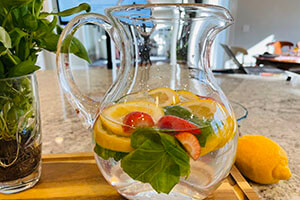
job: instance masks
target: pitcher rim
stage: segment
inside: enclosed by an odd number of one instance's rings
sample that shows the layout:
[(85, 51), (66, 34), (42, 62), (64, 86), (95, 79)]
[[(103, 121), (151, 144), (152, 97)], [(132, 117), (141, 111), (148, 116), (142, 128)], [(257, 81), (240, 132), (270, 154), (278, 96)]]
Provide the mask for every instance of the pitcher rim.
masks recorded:
[[(210, 4), (196, 3), (160, 3), (158, 4), (142, 4), (126, 5), (116, 6), (110, 7), (105, 9), (105, 13), (108, 15), (113, 15), (111, 14), (115, 11), (120, 11), (124, 10), (128, 8), (137, 8), (141, 7), (145, 8), (164, 7), (170, 6), (181, 7), (189, 7), (193, 6), (199, 8), (207, 8), (215, 10), (222, 10), (225, 14), (226, 12), (227, 17), (226, 19), (231, 22), (233, 22), (234, 21), (232, 16), (230, 12), (227, 8), (217, 5)], [(197, 18), (196, 16), (195, 18)]]

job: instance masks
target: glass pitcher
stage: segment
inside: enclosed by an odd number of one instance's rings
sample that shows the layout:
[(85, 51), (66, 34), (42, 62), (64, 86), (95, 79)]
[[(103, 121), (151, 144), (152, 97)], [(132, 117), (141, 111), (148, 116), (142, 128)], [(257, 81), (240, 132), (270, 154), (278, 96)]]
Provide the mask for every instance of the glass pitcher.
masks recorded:
[[(97, 164), (105, 179), (123, 196), (129, 199), (202, 199), (211, 194), (228, 174), (234, 162), (237, 144), (237, 127), (236, 120), (229, 102), (217, 84), (209, 66), (210, 52), (211, 46), (216, 34), (233, 23), (230, 13), (224, 8), (217, 6), (198, 4), (149, 4), (145, 5), (118, 6), (106, 9), (106, 16), (93, 13), (80, 15), (71, 20), (62, 33), (58, 45), (57, 59), (58, 73), (61, 86), (71, 104), (93, 134), (95, 144), (94, 148)], [(92, 23), (100, 26), (106, 30), (114, 41), (120, 51), (121, 63), (117, 78), (105, 95), (101, 103), (83, 94), (74, 82), (70, 68), (69, 54), (62, 47), (69, 41), (79, 27), (88, 23)]]

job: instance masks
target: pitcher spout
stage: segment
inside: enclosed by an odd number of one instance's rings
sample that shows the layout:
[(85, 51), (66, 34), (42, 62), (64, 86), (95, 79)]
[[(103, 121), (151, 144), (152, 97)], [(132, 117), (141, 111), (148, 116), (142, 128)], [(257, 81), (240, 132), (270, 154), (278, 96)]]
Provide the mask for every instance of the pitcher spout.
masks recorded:
[(217, 34), (228, 27), (234, 23), (234, 20), (232, 16), (228, 10), (223, 7), (217, 6), (211, 6), (212, 10), (209, 11), (209, 15), (205, 15), (203, 16), (209, 19), (209, 23), (207, 25), (208, 32), (207, 34), (208, 40), (213, 40)]

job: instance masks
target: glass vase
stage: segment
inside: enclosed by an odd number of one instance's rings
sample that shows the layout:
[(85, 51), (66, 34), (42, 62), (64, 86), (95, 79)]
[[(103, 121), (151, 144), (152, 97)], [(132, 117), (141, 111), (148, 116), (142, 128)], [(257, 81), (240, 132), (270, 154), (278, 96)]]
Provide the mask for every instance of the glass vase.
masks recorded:
[(16, 193), (32, 187), (38, 182), (41, 174), (41, 126), (39, 102), (38, 88), (35, 74), (30, 74), (24, 76), (12, 78), (0, 79), (0, 192), (6, 194)]

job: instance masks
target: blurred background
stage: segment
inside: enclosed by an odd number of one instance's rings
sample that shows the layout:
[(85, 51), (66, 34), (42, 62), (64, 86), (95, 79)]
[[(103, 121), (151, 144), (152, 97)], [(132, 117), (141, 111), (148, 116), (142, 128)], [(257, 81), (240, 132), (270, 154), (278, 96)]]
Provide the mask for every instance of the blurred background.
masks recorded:
[[(280, 0), (266, 0), (262, 1), (256, 0), (249, 1), (243, 0), (165, 0), (161, 1), (155, 0), (105, 0), (101, 1), (89, 0), (46, 0), (44, 4), (44, 9), (55, 12), (67, 9), (75, 5), (85, 2), (90, 4), (92, 8), (91, 12), (95, 12), (103, 14), (105, 8), (117, 5), (156, 3), (205, 3), (223, 6), (231, 12), (235, 20), (234, 25), (218, 34), (212, 49), (211, 68), (216, 69), (231, 68), (233, 64), (232, 60), (228, 56), (220, 44), (227, 44), (227, 45), (240, 48), (247, 52), (234, 52), (238, 60), (245, 65), (254, 67), (256, 60), (254, 56), (268, 52), (273, 53), (274, 49), (269, 43), (276, 41), (289, 41), (296, 45), (291, 48), (297, 48), (296, 44), (300, 41), (299, 31), (300, 27), (298, 22), (300, 15), (298, 9), (300, 5), (300, 1), (296, 0), (289, 0), (288, 3)], [(85, 25), (76, 33), (87, 49), (90, 57), (93, 63), (90, 65), (78, 59), (74, 58), (73, 65), (73, 69), (82, 69), (95, 66), (104, 66), (113, 71), (115, 77), (115, 70), (118, 63), (118, 54), (113, 42), (105, 32), (101, 28), (91, 25)], [(55, 69), (55, 55), (47, 52), (42, 52), (38, 62), (42, 69)], [(59, 23), (63, 26), (75, 16), (61, 17)]]

